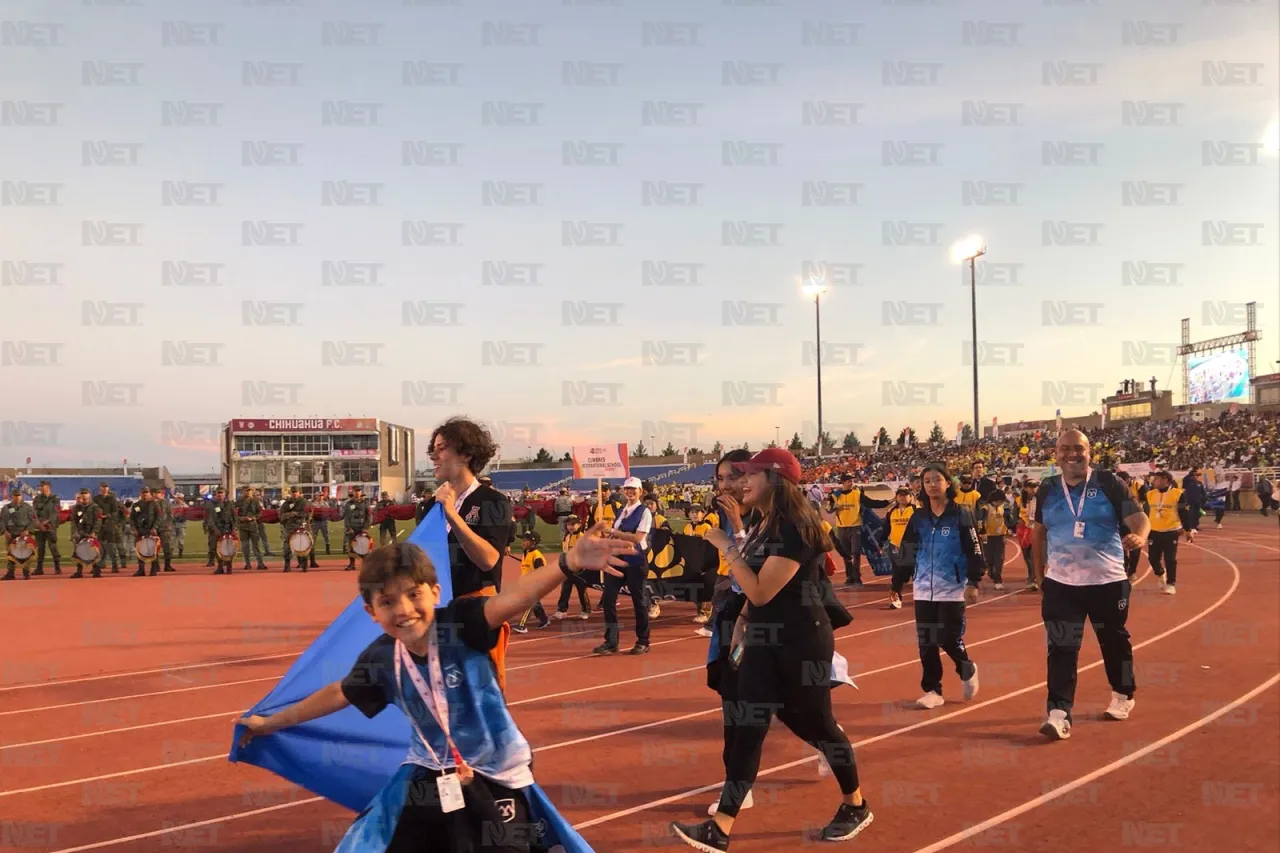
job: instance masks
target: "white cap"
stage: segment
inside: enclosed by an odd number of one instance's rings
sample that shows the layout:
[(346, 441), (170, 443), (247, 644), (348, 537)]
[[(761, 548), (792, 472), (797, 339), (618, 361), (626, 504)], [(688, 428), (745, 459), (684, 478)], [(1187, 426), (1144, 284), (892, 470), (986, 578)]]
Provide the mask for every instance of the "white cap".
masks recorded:
[(628, 477), (622, 485), (622, 488), (634, 488), (638, 489), (642, 488), (642, 483), (640, 479), (636, 477)]

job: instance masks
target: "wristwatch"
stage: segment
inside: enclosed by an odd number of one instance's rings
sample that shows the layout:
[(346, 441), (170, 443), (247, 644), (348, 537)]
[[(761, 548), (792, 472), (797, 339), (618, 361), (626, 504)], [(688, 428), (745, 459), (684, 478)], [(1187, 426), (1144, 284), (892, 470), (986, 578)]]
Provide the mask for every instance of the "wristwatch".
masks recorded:
[(576, 573), (568, 564), (567, 552), (561, 552), (558, 563), (560, 570), (564, 573), (566, 577), (571, 578), (575, 577)]

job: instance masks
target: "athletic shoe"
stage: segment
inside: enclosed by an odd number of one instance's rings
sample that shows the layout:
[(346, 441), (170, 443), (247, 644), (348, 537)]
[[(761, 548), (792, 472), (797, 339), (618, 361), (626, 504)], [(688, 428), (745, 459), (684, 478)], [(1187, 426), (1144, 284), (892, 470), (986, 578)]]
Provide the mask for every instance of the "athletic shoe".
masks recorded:
[(649, 644), (636, 643), (628, 652), (629, 655), (636, 656), (646, 654), (651, 650)]
[(1003, 591), (1005, 588), (1002, 582), (997, 582), (994, 586), (995, 591)]
[(709, 616), (703, 613), (699, 612), (691, 621), (697, 624), (703, 624), (709, 621)]
[[(754, 807), (753, 794), (749, 790), (744, 800), (740, 807), (740, 811)], [(710, 805), (707, 811), (708, 816), (713, 816), (719, 811), (719, 799), (718, 799)]]
[(553, 614), (552, 618), (558, 621), (563, 620), (568, 616), (567, 611), (557, 611)]
[(601, 655), (601, 656), (617, 654), (619, 648), (615, 645), (612, 645), (606, 642), (594, 648), (591, 652), (595, 655)]
[(669, 825), (672, 834), (688, 846), (704, 853), (726, 853), (729, 848), (729, 837), (715, 824), (714, 820), (708, 820), (698, 824), (683, 824), (674, 822)]
[(528, 633), (528, 629), (526, 626), (516, 625), (512, 625), (511, 629), (514, 633), (523, 634)]
[(977, 695), (979, 688), (978, 668), (975, 663), (972, 674), (969, 679), (962, 681), (964, 701), (970, 701)]
[(1053, 740), (1067, 740), (1071, 735), (1071, 724), (1068, 719), (1065, 711), (1056, 709), (1049, 712), (1046, 720), (1039, 729), (1040, 733)]
[(582, 611), (577, 618), (580, 620), (588, 620), (591, 614), (590, 611)]
[(1166, 595), (1176, 595), (1176, 590), (1175, 585), (1171, 584), (1166, 584), (1162, 589), (1162, 593)]
[(1217, 523), (1216, 525), (1216, 529), (1223, 529), (1223, 525), (1221, 523)]
[(888, 609), (900, 610), (902, 607), (902, 601), (901, 596), (895, 594), (891, 594)]
[(1026, 589), (1030, 591), (1036, 591), (1039, 589), (1039, 585), (1034, 581), (1029, 581), (1027, 585)]
[(1121, 694), (1113, 691), (1110, 705), (1104, 712), (1105, 716), (1113, 720), (1127, 720), (1131, 711), (1135, 705), (1136, 701)]
[(545, 629), (551, 625), (551, 620), (549, 619), (535, 626), (538, 629)]
[(844, 841), (851, 840), (866, 828), (872, 824), (874, 817), (865, 799), (861, 807), (856, 807), (845, 803), (841, 804), (834, 818), (823, 830), (821, 836), (823, 841)]
[(930, 691), (919, 698), (916, 703), (917, 707), (924, 709), (934, 709), (940, 707), (946, 703), (944, 699), (940, 694)]
[(713, 632), (704, 625), (704, 626), (698, 628), (695, 632), (696, 635), (701, 637), (710, 638), (713, 636)]
[(1159, 588), (1162, 593), (1166, 589), (1167, 585), (1165, 578), (1163, 574), (1157, 575)]

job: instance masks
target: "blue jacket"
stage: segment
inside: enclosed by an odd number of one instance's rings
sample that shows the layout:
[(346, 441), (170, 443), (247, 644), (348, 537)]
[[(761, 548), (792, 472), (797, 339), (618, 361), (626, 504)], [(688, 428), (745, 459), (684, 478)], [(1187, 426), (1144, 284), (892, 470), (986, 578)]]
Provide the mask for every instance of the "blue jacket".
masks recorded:
[(900, 593), (908, 578), (913, 579), (913, 595), (916, 601), (962, 601), (966, 584), (977, 586), (986, 569), (981, 547), (970, 512), (950, 500), (941, 515), (935, 517), (929, 505), (917, 510), (909, 521), (896, 557), (892, 588)]

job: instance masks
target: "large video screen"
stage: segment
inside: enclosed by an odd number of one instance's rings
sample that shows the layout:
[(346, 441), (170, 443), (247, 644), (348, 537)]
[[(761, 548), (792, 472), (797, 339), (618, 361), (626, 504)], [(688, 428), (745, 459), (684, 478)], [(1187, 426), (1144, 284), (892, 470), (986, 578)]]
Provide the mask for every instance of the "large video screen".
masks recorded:
[(1248, 401), (1250, 381), (1248, 369), (1248, 356), (1245, 348), (1210, 355), (1190, 357), (1188, 361), (1188, 377), (1189, 403), (1199, 403), (1229, 401)]

